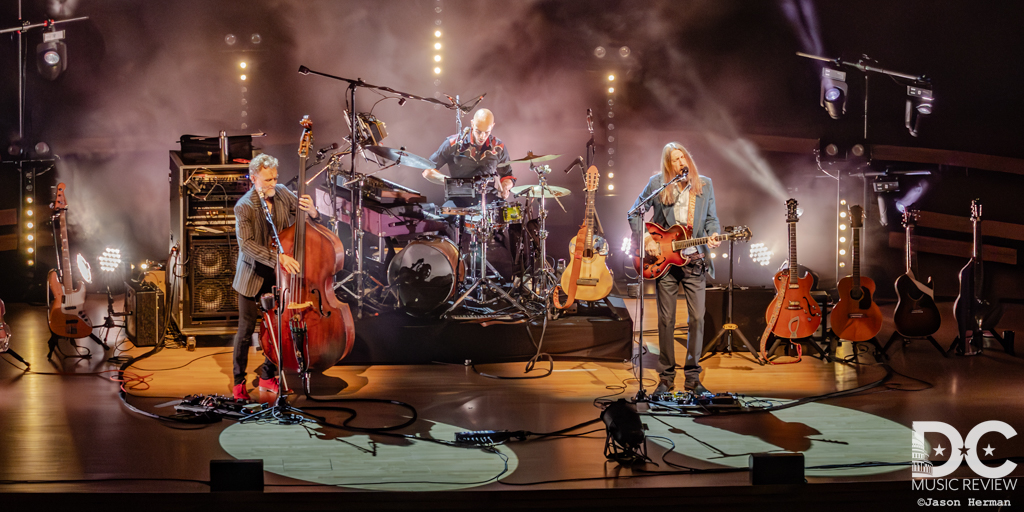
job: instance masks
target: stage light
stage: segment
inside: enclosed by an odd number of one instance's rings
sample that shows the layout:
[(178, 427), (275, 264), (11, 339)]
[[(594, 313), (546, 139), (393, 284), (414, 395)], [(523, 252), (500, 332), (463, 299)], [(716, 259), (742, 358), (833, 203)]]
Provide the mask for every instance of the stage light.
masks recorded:
[(34, 253), (34, 248), (32, 247), (28, 247), (26, 250), (26, 252), (30, 254)]
[(613, 167), (614, 165), (614, 161), (612, 160), (608, 160), (607, 166), (609, 167)]
[(619, 54), (621, 58), (626, 58), (630, 55), (631, 51), (629, 47), (627, 46), (623, 46), (619, 48)]
[(27, 197), (26, 200), (27, 203), (32, 204), (34, 200), (33, 199), (32, 197)]
[(615, 92), (615, 88), (613, 87), (609, 87), (608, 89), (608, 93), (611, 94)]
[(723, 253), (722, 256), (724, 258), (728, 258), (728, 253)]
[(28, 266), (34, 266), (34, 260), (30, 259), (26, 262)]
[(846, 250), (844, 249), (840, 249), (839, 252), (840, 255), (843, 256), (846, 254)]
[(109, 248), (109, 247), (104, 250), (103, 254), (97, 258), (101, 267), (101, 271), (112, 272), (116, 270), (121, 265), (121, 257), (120, 250), (115, 248)]
[(594, 52), (595, 57), (600, 58), (604, 58), (606, 54), (606, 49), (602, 46), (597, 46), (594, 50), (593, 54)]
[(766, 247), (764, 243), (757, 243), (751, 245), (749, 249), (749, 255), (752, 261), (762, 266), (766, 266), (769, 265), (773, 253)]
[(822, 69), (822, 73), (820, 95), (820, 105), (825, 108), (829, 116), (833, 119), (840, 119), (846, 111), (845, 106), (848, 93), (848, 87), (846, 83), (846, 72), (835, 70), (826, 67)]
[(242, 81), (244, 81), (248, 78), (247, 77), (245, 74), (243, 74), (239, 76)]
[(241, 69), (245, 69), (247, 67), (247, 63), (243, 61), (244, 62), (240, 62), (239, 65)]
[(31, 216), (33, 215), (33, 211), (31, 210), (26, 210), (26, 214), (27, 216)]
[(225, 43), (230, 46), (234, 45), (237, 41), (237, 37), (235, 35), (231, 34), (227, 34), (224, 39)]
[(250, 38), (250, 42), (255, 45), (261, 44), (262, 40), (261, 35), (257, 33), (253, 33)]
[(51, 29), (43, 33), (43, 42), (37, 45), (37, 70), (42, 77), (51, 81), (56, 79), (67, 67), (67, 49), (65, 44), (62, 40), (64, 37), (64, 30), (56, 31), (54, 26)]
[(622, 243), (620, 247), (621, 252), (626, 253), (630, 251), (631, 249), (632, 244), (631, 237), (624, 237)]
[(26, 236), (28, 241), (33, 241), (34, 239), (34, 235), (30, 234)]
[(847, 225), (845, 224), (840, 224), (839, 226), (840, 230), (845, 230), (847, 229)]
[(434, 44), (434, 48), (435, 50), (439, 50), (442, 48), (442, 44), (439, 42), (438, 42)]
[(840, 268), (844, 268), (846, 266), (845, 262), (840, 262), (839, 265)]
[(613, 81), (615, 80), (615, 76), (614, 74), (610, 74), (609, 76), (608, 74), (608, 81)]
[(439, 55), (435, 55), (434, 57), (434, 61), (436, 62), (440, 62), (441, 60), (441, 56)]
[(713, 259), (717, 258), (716, 257), (716, 253), (711, 253), (710, 256)]
[(848, 214), (844, 211), (839, 213), (841, 218), (845, 218), (847, 215)]
[(442, 33), (440, 30), (436, 30), (434, 33), (434, 36), (437, 37), (441, 37)]
[(609, 184), (607, 187), (607, 188), (609, 191), (613, 191), (614, 190), (614, 186), (613, 184)]
[(919, 125), (922, 116), (926, 116), (932, 114), (934, 98), (932, 90), (908, 85), (905, 115), (905, 126), (908, 130), (911, 136), (917, 137)]
[(79, 253), (77, 256), (77, 265), (79, 270), (79, 274), (85, 282), (91, 284), (92, 280), (91, 267), (87, 260)]
[(840, 205), (846, 205), (847, 203), (845, 199), (843, 199), (840, 201)]
[(839, 240), (840, 243), (845, 243), (847, 239), (845, 238), (847, 237), (840, 237)]
[(614, 174), (613, 172), (609, 172), (607, 175), (607, 176), (609, 179), (614, 178)]
[(435, 67), (433, 71), (434, 71), (435, 74), (440, 74), (441, 72), (441, 68), (439, 67)]

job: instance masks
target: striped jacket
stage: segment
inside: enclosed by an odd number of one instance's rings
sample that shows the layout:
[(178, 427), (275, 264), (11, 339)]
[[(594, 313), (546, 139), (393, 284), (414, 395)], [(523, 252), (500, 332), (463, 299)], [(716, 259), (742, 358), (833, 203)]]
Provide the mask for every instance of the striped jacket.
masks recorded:
[[(236, 233), (239, 249), (235, 274), (232, 287), (244, 297), (253, 297), (259, 292), (264, 279), (255, 272), (255, 263), (258, 262), (272, 269), (276, 268), (277, 255), (271, 248), (272, 234), (259, 201), (259, 197), (252, 188), (239, 199), (234, 207), (236, 222)], [(280, 231), (294, 224), (298, 205), (297, 196), (284, 185), (278, 184), (275, 188), (274, 205), (272, 213), (275, 226)]]

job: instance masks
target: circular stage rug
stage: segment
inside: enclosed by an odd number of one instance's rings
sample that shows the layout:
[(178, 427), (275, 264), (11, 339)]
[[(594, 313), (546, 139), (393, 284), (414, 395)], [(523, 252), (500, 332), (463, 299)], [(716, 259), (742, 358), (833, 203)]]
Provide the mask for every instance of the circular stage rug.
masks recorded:
[[(818, 403), (808, 404), (766, 413), (712, 416), (698, 418), (642, 415), (641, 419), (648, 427), (649, 441), (669, 449), (671, 442), (651, 436), (663, 436), (675, 443), (675, 452), (693, 458), (732, 467), (748, 467), (748, 454), (785, 451), (804, 453), (805, 467), (872, 462), (910, 462), (912, 446), (912, 429), (881, 417), (851, 409)], [(850, 476), (886, 473), (908, 468), (903, 466), (860, 467), (836, 469), (806, 469), (806, 476)], [(666, 458), (673, 463), (686, 465), (685, 458), (670, 453)]]
[[(325, 429), (313, 423), (302, 425), (285, 425), (250, 423), (235, 423), (220, 434), (220, 444), (230, 455), (238, 459), (263, 459), (265, 471), (318, 484), (377, 490), (411, 491), (464, 489), (492, 482), (506, 468), (506, 461), (497, 454), (478, 448), (458, 448), (427, 441), (344, 433), (334, 429)], [(456, 432), (470, 430), (446, 424), (420, 421), (417, 425), (427, 423), (430, 427), (416, 436), (452, 441)], [(508, 475), (515, 471), (518, 461), (513, 451), (502, 445), (495, 448), (507, 459)]]

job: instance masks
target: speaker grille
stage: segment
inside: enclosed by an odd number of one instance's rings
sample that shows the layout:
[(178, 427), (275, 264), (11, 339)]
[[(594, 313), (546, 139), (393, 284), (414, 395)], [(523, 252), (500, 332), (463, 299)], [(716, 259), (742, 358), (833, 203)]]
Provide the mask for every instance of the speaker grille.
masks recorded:
[(222, 236), (209, 238), (194, 236), (190, 242), (191, 251), (189, 256), (190, 310), (191, 315), (196, 318), (220, 317), (237, 314), (238, 309), (237, 296), (232, 287), (238, 253), (236, 238)]

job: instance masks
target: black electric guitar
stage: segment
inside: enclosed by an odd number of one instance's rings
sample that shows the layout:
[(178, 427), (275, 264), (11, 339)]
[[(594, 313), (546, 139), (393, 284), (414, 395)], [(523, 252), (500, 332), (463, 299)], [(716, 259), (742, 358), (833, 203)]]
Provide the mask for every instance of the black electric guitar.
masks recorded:
[[(954, 303), (954, 312), (958, 327), (957, 353), (963, 355), (974, 355), (980, 353), (983, 345), (983, 331), (993, 329), (1002, 316), (1002, 308), (998, 301), (989, 301), (982, 296), (984, 287), (981, 224), (982, 206), (979, 198), (972, 201), (973, 244), (972, 257), (959, 273), (960, 291)], [(967, 340), (967, 331), (972, 333), (971, 339)]]
[(924, 283), (917, 280), (913, 270), (916, 266), (916, 253), (913, 249), (912, 238), (918, 215), (916, 210), (906, 209), (903, 215), (903, 223), (906, 233), (905, 260), (906, 272), (895, 280), (895, 289), (898, 295), (898, 301), (893, 318), (896, 330), (900, 335), (910, 338), (930, 336), (938, 330), (941, 324), (941, 315), (934, 301), (934, 291), (930, 275)]

